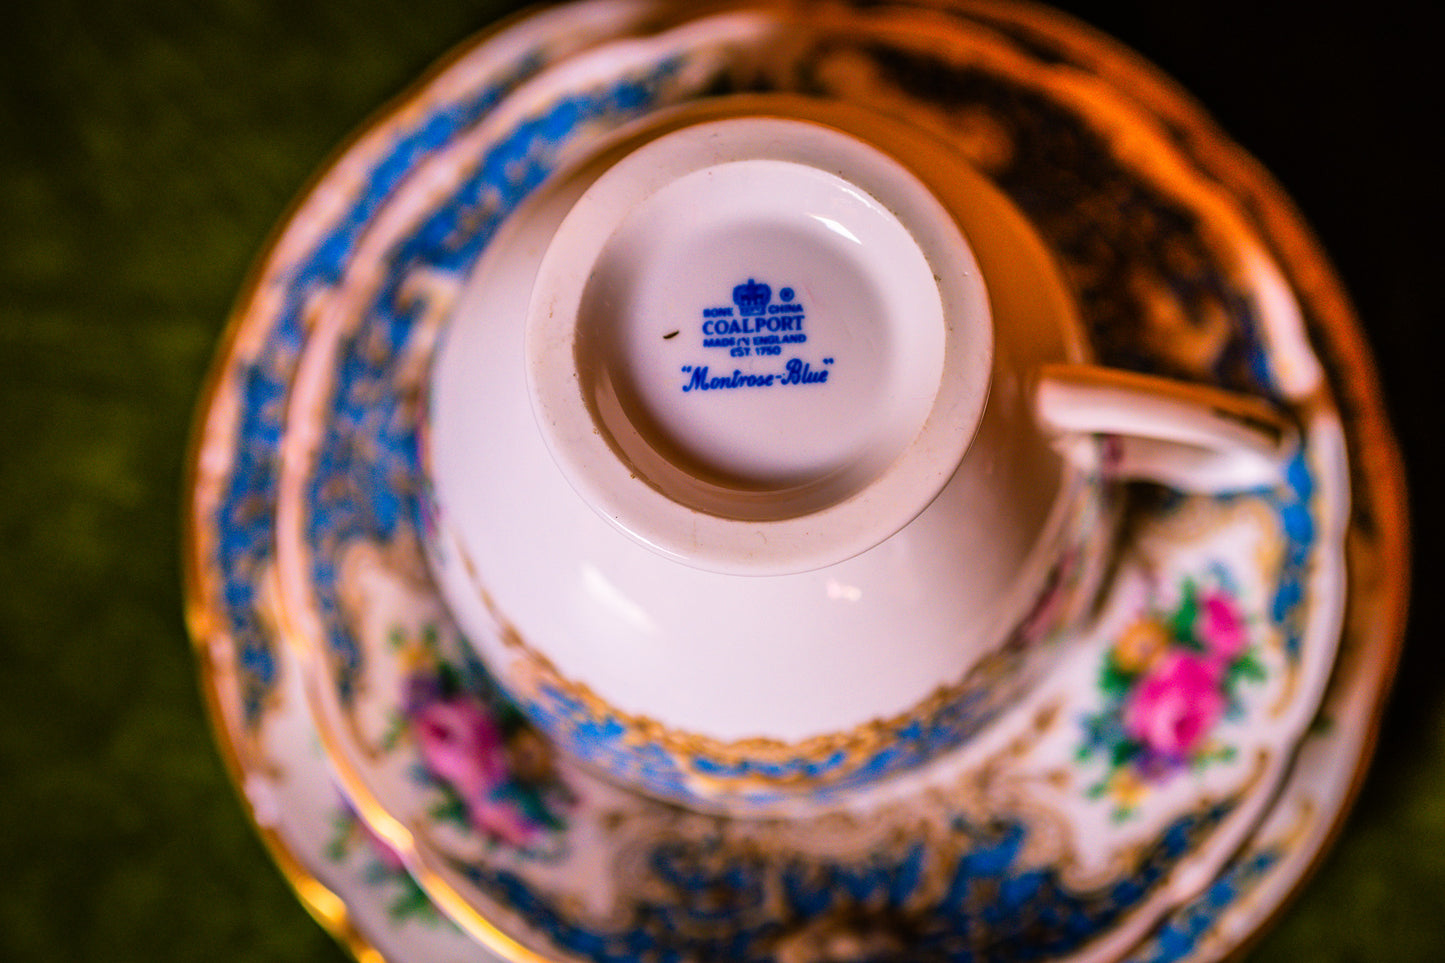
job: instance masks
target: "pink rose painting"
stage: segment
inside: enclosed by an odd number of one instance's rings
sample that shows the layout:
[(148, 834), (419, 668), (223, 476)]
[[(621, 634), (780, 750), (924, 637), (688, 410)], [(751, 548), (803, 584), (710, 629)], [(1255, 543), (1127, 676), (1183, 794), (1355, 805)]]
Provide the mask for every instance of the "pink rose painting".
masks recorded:
[(1226, 709), (1226, 699), (1220, 689), (1220, 674), (1215, 664), (1190, 653), (1175, 651), (1165, 656), (1132, 690), (1124, 708), (1124, 729), (1128, 735), (1162, 757), (1184, 760), (1200, 745)]
[(1199, 599), (1196, 632), (1207, 653), (1215, 660), (1222, 663), (1235, 659), (1242, 654), (1248, 645), (1245, 623), (1233, 598), (1221, 590), (1216, 589), (1206, 593)]
[[(478, 667), (449, 660), (442, 655), (439, 632), (432, 626), (415, 635), (397, 629), (387, 639), (409, 669), (404, 693), (381, 745), (386, 752), (407, 744), (415, 748), (417, 759), (415, 778), (440, 798), (431, 815), (440, 822), (448, 822), (533, 861), (553, 861), (566, 854), (565, 817), (577, 800), (555, 771), (550, 746), (523, 720), (518, 710), (496, 695)], [(409, 873), (400, 854), (368, 827), (350, 805), (342, 804), (327, 851), (332, 861), (365, 858), (372, 881), (391, 885), (396, 895), (387, 908), (392, 920), (442, 920), (439, 911)]]
[(1235, 595), (1221, 584), (1201, 589), (1194, 580), (1186, 580), (1173, 610), (1146, 612), (1122, 631), (1105, 656), (1098, 683), (1104, 697), (1102, 708), (1084, 719), (1084, 741), (1078, 752), (1081, 761), (1103, 759), (1106, 773), (1088, 789), (1092, 798), (1111, 797), (1116, 820), (1131, 816), (1146, 794), (1148, 788), (1182, 771), (1233, 757), (1234, 750), (1215, 736), (1219, 722), (1238, 710), (1240, 686), (1265, 680), (1265, 671), (1251, 644), (1249, 624)]
[(400, 642), (412, 667), (404, 696), (402, 716), (396, 723), (398, 737), (407, 732), (418, 751), (424, 778), (442, 790), (446, 802), (435, 812), (439, 819), (449, 820), (479, 833), (492, 841), (542, 858), (548, 837), (565, 828), (565, 814), (575, 799), (556, 774), (548, 746), (510, 704), (480, 694), (490, 686), (468, 683), (468, 673), (440, 657), (434, 632), (426, 634), (414, 643)]
[(425, 767), (456, 792), (474, 828), (505, 843), (523, 847), (545, 827), (531, 819), (506, 791), (511, 782), (502, 733), (493, 718), (476, 701), (456, 697), (425, 705), (412, 720)]

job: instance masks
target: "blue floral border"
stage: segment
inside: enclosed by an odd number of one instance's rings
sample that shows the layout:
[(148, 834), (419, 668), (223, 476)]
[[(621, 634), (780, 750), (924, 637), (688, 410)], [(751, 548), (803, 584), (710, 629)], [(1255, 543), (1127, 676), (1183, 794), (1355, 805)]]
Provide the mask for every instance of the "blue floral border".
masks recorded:
[(359, 237), (379, 209), (424, 158), (439, 151), (483, 118), (504, 96), (545, 67), (547, 60), (535, 49), (521, 56), (497, 81), (452, 103), (444, 104), (410, 127), (402, 128), (366, 176), (363, 186), (328, 232), (286, 273), (282, 305), (256, 357), (235, 362), (232, 377), (239, 388), (240, 420), (236, 430), (230, 478), (213, 520), (217, 541), (211, 560), (221, 579), (224, 613), (238, 654), (244, 724), (254, 730), (278, 680), (276, 644), (262, 616), (258, 596), (262, 573), (274, 560), (274, 532), (280, 448), (287, 396), (306, 334), (304, 310), (315, 295), (339, 283)]

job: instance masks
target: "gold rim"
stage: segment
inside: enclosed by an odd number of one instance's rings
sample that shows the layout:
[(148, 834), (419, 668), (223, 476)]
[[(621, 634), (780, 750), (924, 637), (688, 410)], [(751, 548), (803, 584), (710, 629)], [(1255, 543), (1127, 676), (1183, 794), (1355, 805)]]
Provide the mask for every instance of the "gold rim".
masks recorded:
[[(1377, 743), (1387, 688), (1398, 664), (1408, 604), (1409, 530), (1402, 458), (1385, 416), (1376, 371), (1355, 313), (1326, 256), (1294, 206), (1259, 163), (1230, 141), (1191, 96), (1133, 51), (1067, 14), (1013, 0), (944, 0), (937, 8), (1039, 30), (1133, 98), (1144, 112), (1167, 118), (1186, 139), (1185, 153), (1238, 196), (1248, 198), (1261, 226), (1258, 235), (1293, 285), (1309, 317), (1308, 334), (1325, 367), (1330, 386), (1343, 402), (1353, 492), (1346, 549), (1347, 585), (1365, 578), (1360, 565), (1394, 576), (1379, 580), (1378, 616), (1367, 623), (1372, 633), (1354, 644), (1377, 655), (1358, 670), (1371, 673), (1353, 684), (1373, 690), (1367, 730), (1343, 799), (1316, 849), (1274, 903), (1227, 955), (1243, 956), (1287, 910), (1336, 840), (1361, 787)], [(317, 879), (274, 830), (261, 824), (240, 789), (248, 770), (242, 747), (246, 736), (237, 731), (210, 652), (214, 643), (230, 641), (217, 619), (196, 502), (200, 454), (212, 429), (208, 423), (271, 258), (300, 212), (358, 144), (424, 96), (434, 83), (480, 46), (559, 3), (551, 0), (515, 11), (450, 50), (420, 78), (365, 120), (330, 156), (283, 213), (248, 272), (203, 387), (190, 428), (182, 519), (182, 561), (186, 620), (195, 651), (210, 724), (237, 795), (268, 852), (308, 912), (361, 963), (382, 963), (382, 955), (356, 926), (341, 899)], [(487, 945), (521, 963), (555, 963), (519, 945), (459, 899), (446, 901), (448, 913), (475, 917)], [(1362, 601), (1347, 589), (1346, 632), (1356, 624), (1349, 615)], [(1363, 547), (1354, 543), (1362, 524), (1374, 533), (1374, 542)], [(423, 871), (422, 887), (436, 898), (438, 880)]]
[[(227, 697), (218, 687), (218, 672), (212, 656), (213, 645), (231, 641), (217, 616), (212, 580), (204, 550), (196, 499), (201, 472), (200, 457), (211, 431), (212, 412), (236, 354), (238, 344), (276, 250), (299, 215), (357, 146), (427, 95), (436, 83), (482, 46), (546, 10), (560, 5), (564, 0), (541, 0), (521, 7), (451, 47), (421, 75), (367, 116), (327, 157), (287, 205), (268, 232), (260, 253), (249, 265), (208, 370), (188, 430), (181, 508), (181, 559), (184, 617), (193, 650), (208, 723), (239, 803), (275, 865), (305, 909), (358, 963), (386, 963), (385, 958), (355, 923), (343, 900), (316, 877), (274, 828), (262, 824), (241, 788), (249, 771), (242, 748), (246, 735), (234, 728), (234, 710), (227, 707)], [(552, 963), (537, 957), (525, 963)]]

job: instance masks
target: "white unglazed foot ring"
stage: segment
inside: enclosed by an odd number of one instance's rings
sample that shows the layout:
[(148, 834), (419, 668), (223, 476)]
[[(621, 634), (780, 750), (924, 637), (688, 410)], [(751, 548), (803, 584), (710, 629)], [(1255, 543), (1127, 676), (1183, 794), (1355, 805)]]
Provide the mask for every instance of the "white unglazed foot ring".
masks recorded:
[(917, 517), (949, 480), (973, 437), (988, 393), (994, 341), (988, 302), (976, 263), (952, 216), (907, 167), (851, 135), (816, 123), (765, 117), (706, 122), (659, 137), (620, 160), (587, 190), (563, 221), (542, 260), (527, 317), (526, 364), (534, 411), (548, 447), (572, 486), (602, 515), (648, 547), (695, 567), (737, 574), (781, 574), (838, 563), (879, 543)]

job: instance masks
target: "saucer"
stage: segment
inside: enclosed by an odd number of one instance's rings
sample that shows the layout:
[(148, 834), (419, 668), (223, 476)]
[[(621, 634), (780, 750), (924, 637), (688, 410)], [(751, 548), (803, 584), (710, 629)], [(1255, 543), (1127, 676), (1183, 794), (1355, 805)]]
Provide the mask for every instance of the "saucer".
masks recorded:
[[(1193, 921), (1227, 920), (1246, 876), (1213, 870), (1269, 804), (1333, 660), (1345, 491), (1337, 422), (1302, 334), (1286, 325), (1223, 333), (1215, 367), (1238, 386), (1259, 375), (1286, 399), (1314, 398), (1306, 459), (1287, 490), (1234, 499), (1140, 504), (1108, 615), (1049, 697), (1012, 717), (1017, 727), (923, 780), (897, 784), (817, 827), (781, 824), (735, 826), (646, 803), (546, 758), (546, 750), (485, 694), (486, 681), (458, 650), (421, 570), (405, 502), (410, 483), (405, 393), (426, 350), (421, 335), (444, 317), (445, 295), (482, 244), (463, 230), (446, 263), (415, 261), (404, 278), (367, 260), (405, 252), (405, 230), (445, 226), (416, 215), (460, 210), (447, 196), (450, 173), (465, 173), (465, 147), (418, 164), (401, 146), (429, 109), (421, 102), (383, 136), (367, 137), (317, 189), (274, 251), (255, 297), (240, 316), (198, 448), (192, 591), (196, 630), (218, 667), (210, 679), (241, 770), (259, 785), (284, 764), (259, 736), (270, 727), (303, 726), (277, 679), (293, 680), (300, 654), (331, 755), (365, 820), (396, 844), (428, 890), (482, 938), (511, 953), (510, 939), (597, 956), (622, 941), (638, 956), (658, 930), (614, 925), (597, 891), (559, 896), (568, 880), (611, 878), (666, 936), (687, 925), (699, 940), (740, 940), (738, 898), (752, 894), (757, 951), (815, 959), (862, 923), (876, 938), (973, 939), (1001, 913), (1011, 906), (1033, 905), (1036, 921), (1087, 953), (1116, 958), (1160, 916), (1202, 893)], [(309, 361), (342, 346), (387, 375), (348, 394), (342, 415), (316, 424), (347, 453), (306, 485), (327, 511), (303, 511), (308, 558), (322, 579), (280, 579), (280, 595), (323, 593), (323, 606), (285, 605), (296, 652), (278, 651), (272, 617), (275, 444), (290, 371), (310, 323), (320, 320), (327, 340), (304, 346)], [(1261, 637), (1229, 660), (1239, 684), (1199, 711), (1216, 723), (1218, 758), (1195, 758), (1168, 779), (1115, 738), (1124, 704), (1148, 687), (1129, 668), (1149, 639), (1178, 665), (1201, 640), (1177, 629), (1191, 610), (1219, 610)], [(1311, 827), (1332, 822), (1362, 748), (1350, 736), (1311, 736), (1284, 799), (1307, 779), (1311, 816), (1269, 845), (1281, 855), (1250, 877), (1257, 893), (1320, 845)], [(1150, 352), (1116, 329), (1105, 298), (1088, 306), (1102, 354), (1187, 374), (1191, 339), (1162, 321)], [(1212, 196), (1193, 212), (1232, 241), (1231, 253), (1255, 271), (1229, 290), (1249, 293), (1235, 311), (1289, 295), (1263, 252)], [(409, 717), (425, 722), (430, 738), (463, 732), (509, 769), (484, 775), (486, 799), (456, 791), (475, 776), (416, 752), (415, 726), (389, 727)], [(953, 883), (979, 890), (936, 905), (981, 907), (971, 920), (918, 911), (908, 900), (938, 882), (938, 859), (954, 860)], [(1291, 717), (1259, 772), (1236, 749), (1248, 723), (1274, 708)], [(352, 340), (344, 327), (395, 315), (339, 308), (377, 295), (415, 309), (399, 326)], [(1370, 653), (1356, 689), (1346, 688), (1355, 719), (1370, 716), (1389, 657)], [(297, 840), (306, 814), (324, 806), (314, 788), (289, 795), (272, 818)], [(1323, 336), (1345, 345), (1347, 384), (1360, 376), (1348, 314), (1327, 302)], [(505, 96), (500, 107), (463, 135), (467, 144), (505, 144)], [(1113, 840), (1062, 860), (1089, 819)], [(1278, 550), (1268, 564), (1241, 548), (1240, 530)], [(1288, 215), (1275, 212), (1273, 243), (1300, 242)], [(1387, 507), (1396, 499), (1388, 472), (1368, 482)], [(372, 198), (354, 188), (412, 165)], [(1369, 433), (1378, 406), (1367, 397), (1353, 430)], [(1068, 678), (1099, 678), (1104, 663), (1118, 664), (1099, 687), (1062, 684)], [(346, 892), (371, 911), (381, 885)], [(1064, 28), (1020, 14), (1017, 32)], [(1354, 605), (1393, 607), (1390, 586)], [(332, 620), (324, 637), (306, 626), (316, 612)], [(446, 94), (436, 90), (452, 71), (427, 88), (442, 116)], [(1199, 280), (1186, 272), (1168, 278), (1187, 293)], [(452, 68), (477, 70), (482, 47)], [(1157, 938), (1177, 958), (1170, 922)], [(1361, 449), (1361, 456), (1389, 463), (1388, 449)], [(1125, 873), (1106, 864), (1142, 852)], [(1307, 246), (1299, 270), (1320, 271)], [(717, 41), (713, 30), (691, 32), (703, 46)], [(1015, 811), (982, 804), (1008, 798)], [(772, 906), (790, 900), (786, 921)], [(1318, 745), (1318, 772), (1305, 765)], [(310, 362), (329, 378), (339, 368)]]
[[(478, 940), (510, 955), (520, 949), (549, 958), (614, 955), (756, 958), (804, 954), (815, 939), (881, 939), (880, 950), (1004, 953), (1035, 943), (1056, 957), (1111, 958), (1139, 939), (1168, 909), (1195, 895), (1245, 837), (1276, 792), (1332, 667), (1343, 598), (1343, 528), (1348, 489), (1340, 425), (1313, 381), (1298, 310), (1259, 240), (1225, 198), (1189, 194), (1213, 187), (1125, 101), (1102, 94), (1065, 108), (1031, 148), (1047, 158), (1082, 130), (1127, 123), (1135, 133), (1128, 164), (1094, 160), (1155, 219), (1071, 226), (1098, 232), (1097, 245), (1057, 251), (1070, 278), (1102, 277), (1082, 311), (1103, 361), (1275, 393), (1303, 412), (1304, 450), (1279, 489), (1214, 500), (1176, 498), (1135, 511), (1100, 623), (1042, 688), (951, 759), (799, 819), (746, 820), (688, 814), (611, 785), (549, 750), (472, 659), (427, 578), (418, 430), (432, 347), (471, 276), (489, 274), (488, 256), (509, 248), (508, 217), (547, 197), (548, 176), (645, 120), (703, 97), (715, 98), (739, 67), (738, 53), (786, 32), (794, 61), (783, 74), (829, 74), (837, 57), (860, 73), (858, 36), (888, 37), (893, 55), (939, 39), (939, 24), (841, 13), (812, 42), (798, 24), (717, 15), (580, 53), (499, 103), (483, 127), (425, 162), (375, 215), (309, 338), (287, 409), (276, 534), (281, 607), (304, 664), (315, 717), (341, 781), (362, 818), (397, 851), (415, 877)], [(1141, 316), (1168, 345), (1189, 330), (1165, 292), (1127, 312), (1115, 284), (1146, 284), (1176, 248), (1189, 252), (1204, 290), (1190, 312), (1212, 309), (1222, 337), (1206, 357), (1184, 358), (1115, 330)], [(1078, 205), (1075, 166), (1035, 171), (1025, 195), (1042, 230)], [(1010, 114), (1028, 70), (1016, 64), (979, 75), (1003, 89), (980, 102), (1001, 129), (1024, 129), (1043, 108)], [(534, 477), (533, 498), (562, 514), (573, 497), (561, 479)], [(983, 31), (959, 30), (955, 49), (972, 54), (1009, 46)], [(891, 113), (924, 117), (931, 102), (894, 97)], [(499, 293), (490, 307), (504, 325), (523, 299)], [(572, 571), (559, 572), (554, 592), (576, 593)], [(1108, 353), (1120, 341), (1137, 346), (1128, 358)], [(698, 919), (699, 889), (713, 908)], [(755, 92), (763, 79), (732, 80)]]

